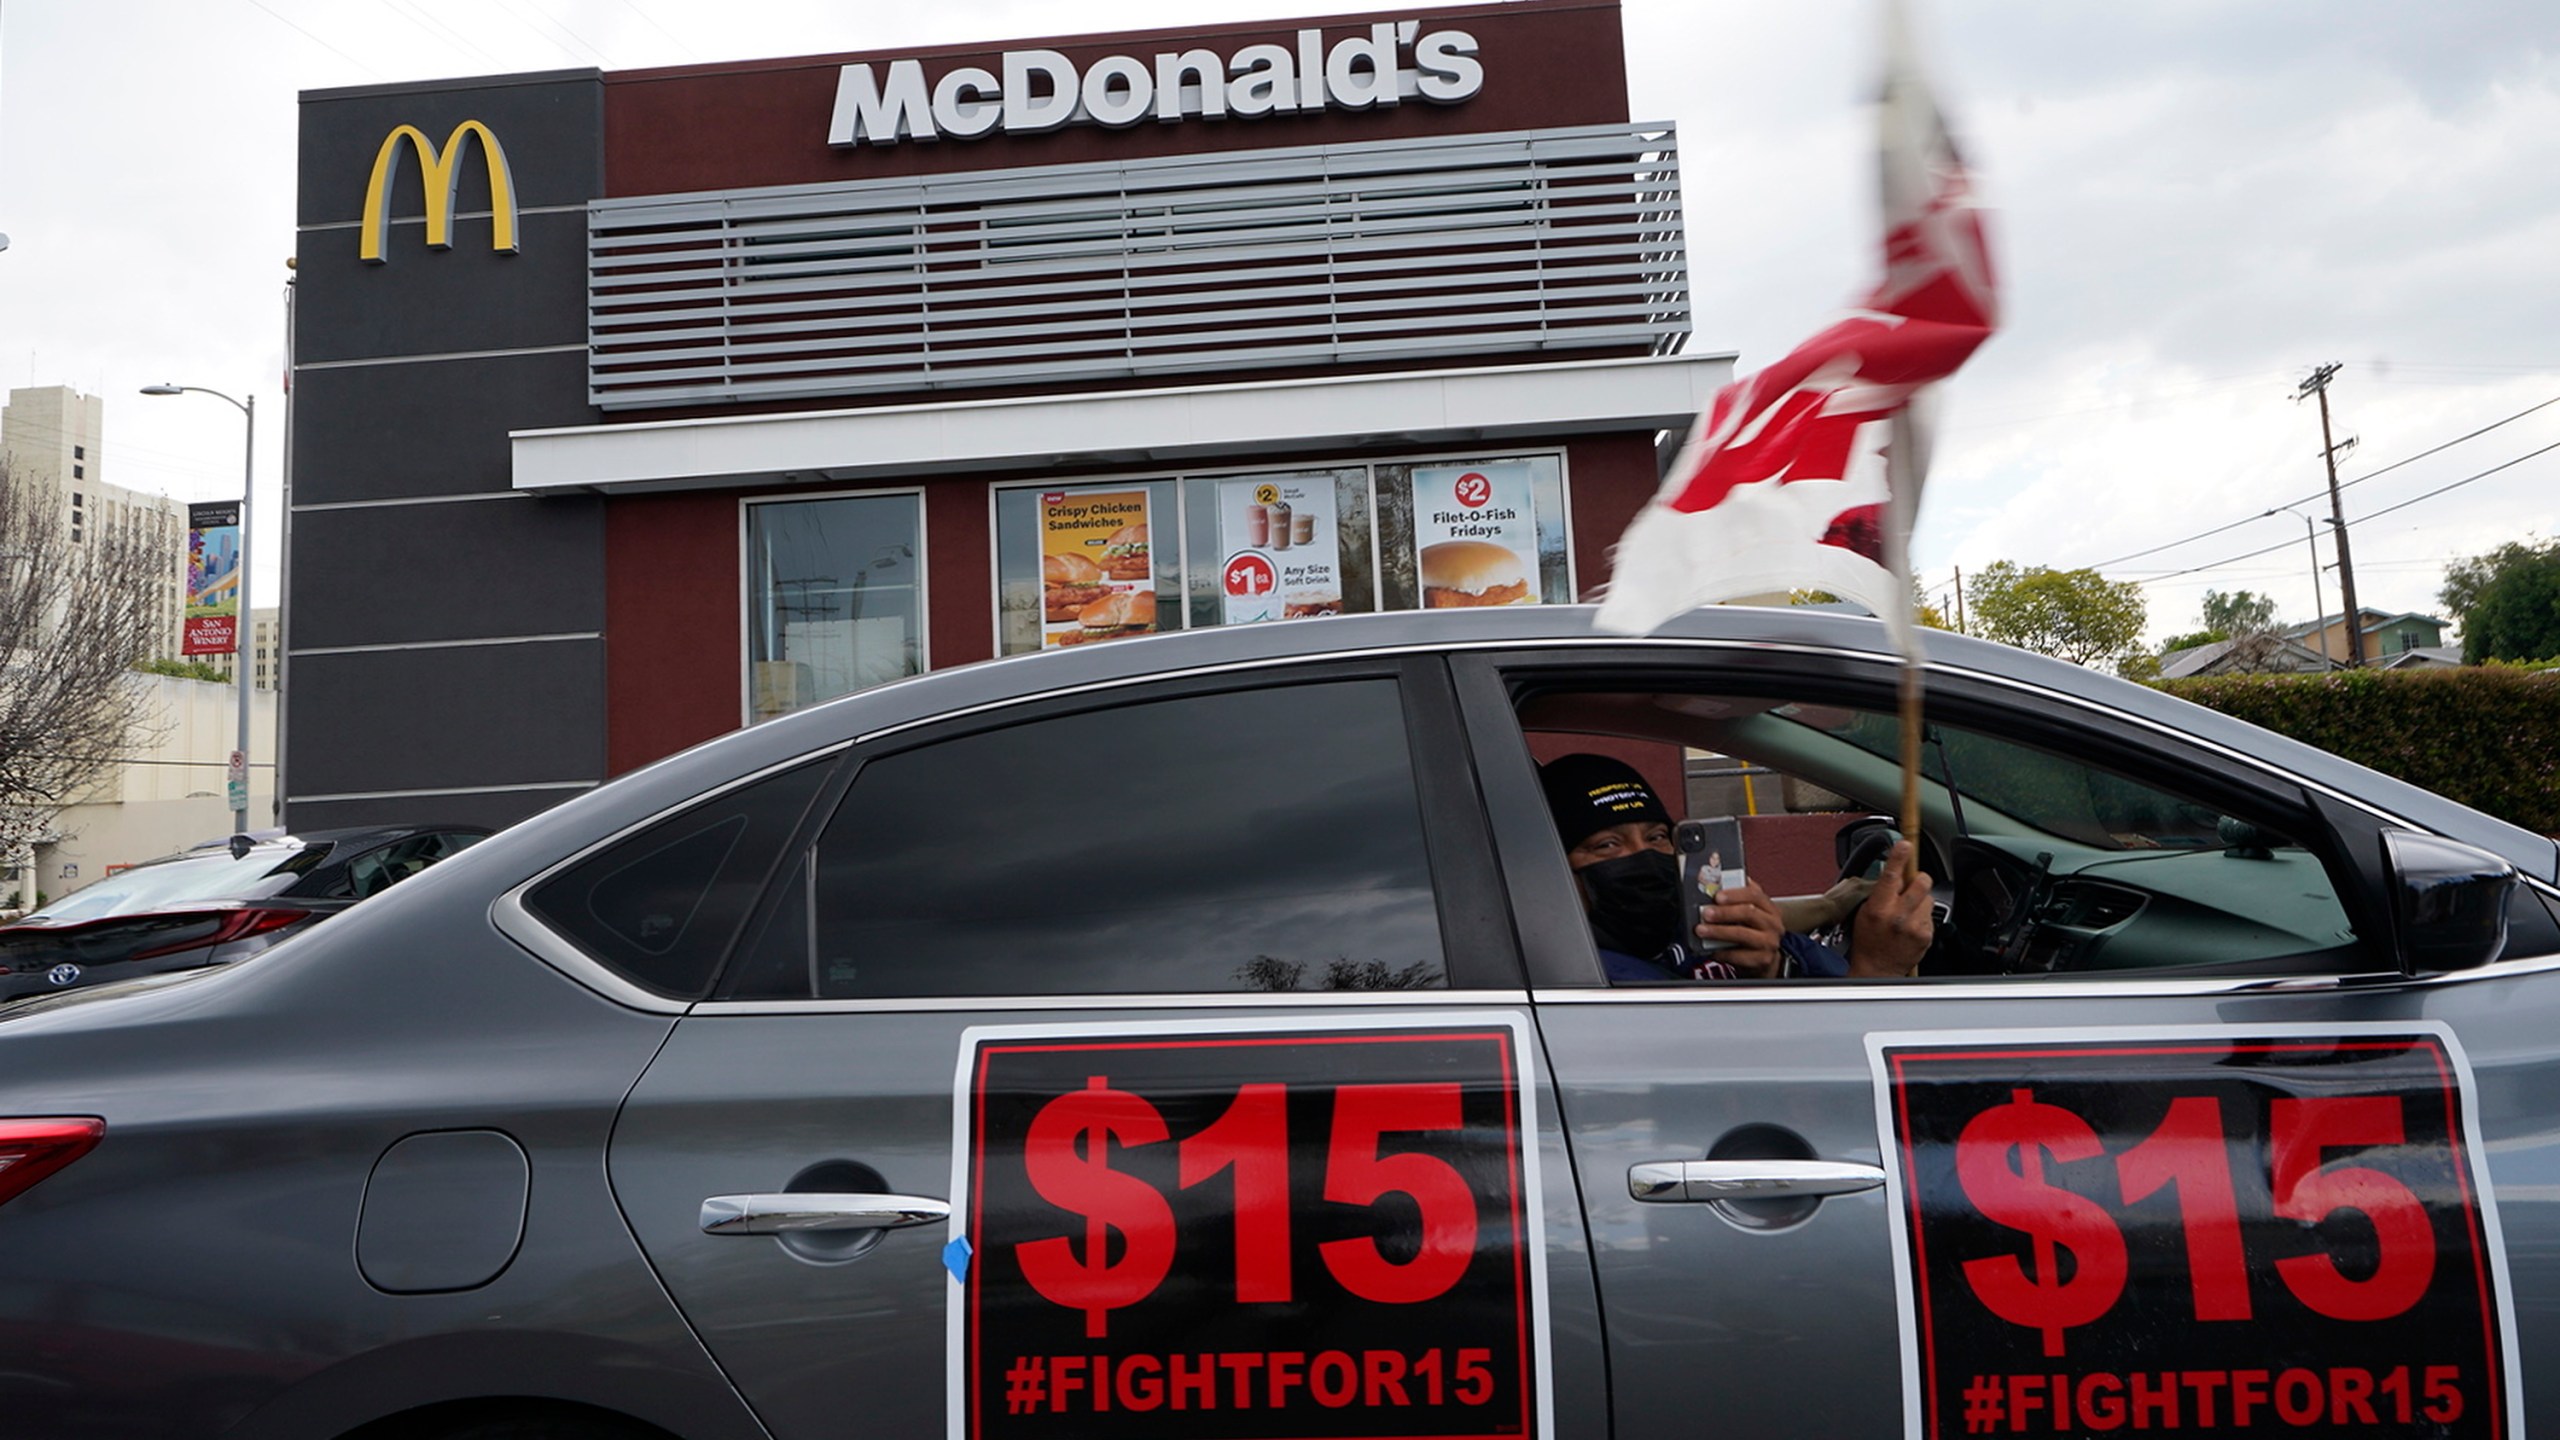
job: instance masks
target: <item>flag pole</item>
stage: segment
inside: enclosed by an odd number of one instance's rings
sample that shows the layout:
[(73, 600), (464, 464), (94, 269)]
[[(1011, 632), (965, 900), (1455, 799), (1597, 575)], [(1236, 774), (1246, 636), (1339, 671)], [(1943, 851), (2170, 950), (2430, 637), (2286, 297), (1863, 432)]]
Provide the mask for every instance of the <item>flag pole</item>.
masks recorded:
[(1915, 409), (1927, 403), (1926, 394), (1916, 394), (1893, 413), (1885, 458), (1888, 483), (1882, 542), (1891, 591), (1886, 624), (1899, 653), (1899, 753), (1901, 787), (1898, 829), (1912, 847), (1905, 864), (1916, 878), (1921, 827), (1920, 778), (1924, 732), (1923, 648), (1914, 601), (1910, 549), (1917, 499), (1927, 468), (1926, 441)]

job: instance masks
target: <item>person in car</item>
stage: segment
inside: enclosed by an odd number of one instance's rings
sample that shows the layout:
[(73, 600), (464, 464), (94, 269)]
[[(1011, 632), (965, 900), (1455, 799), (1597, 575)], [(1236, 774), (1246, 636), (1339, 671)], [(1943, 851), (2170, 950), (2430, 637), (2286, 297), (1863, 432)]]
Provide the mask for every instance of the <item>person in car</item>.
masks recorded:
[[(1911, 843), (1899, 841), (1887, 855), (1879, 880), (1833, 887), (1820, 904), (1789, 918), (1756, 882), (1724, 886), (1691, 935), (1683, 935), (1679, 875), (1669, 812), (1639, 773), (1623, 762), (1594, 753), (1561, 756), (1540, 767), (1541, 784), (1577, 883), (1606, 974), (1612, 982), (1812, 976), (1899, 977), (1913, 975), (1933, 936), (1929, 884), (1911, 863)], [(1827, 924), (1852, 905), (1849, 954), (1845, 956), (1792, 930)]]

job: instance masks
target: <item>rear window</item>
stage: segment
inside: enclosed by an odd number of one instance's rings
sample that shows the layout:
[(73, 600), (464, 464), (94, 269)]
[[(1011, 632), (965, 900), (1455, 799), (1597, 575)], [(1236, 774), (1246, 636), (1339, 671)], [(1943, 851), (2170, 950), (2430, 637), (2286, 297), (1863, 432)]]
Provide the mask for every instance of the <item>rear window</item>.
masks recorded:
[(834, 762), (810, 762), (723, 793), (615, 842), (536, 887), (526, 897), (527, 906), (585, 951), (633, 983), (670, 997), (694, 999), (706, 992), (722, 960)]
[(326, 858), (330, 844), (260, 845), (239, 860), (219, 848), (147, 863), (99, 881), (31, 915), (30, 919), (70, 922), (137, 913), (193, 903), (256, 899), (279, 893)]
[(1033, 720), (874, 758), (860, 770), (732, 982), (732, 998), (847, 998), (1446, 988), (1443, 949), (1399, 690), (1381, 678), (1186, 696)]

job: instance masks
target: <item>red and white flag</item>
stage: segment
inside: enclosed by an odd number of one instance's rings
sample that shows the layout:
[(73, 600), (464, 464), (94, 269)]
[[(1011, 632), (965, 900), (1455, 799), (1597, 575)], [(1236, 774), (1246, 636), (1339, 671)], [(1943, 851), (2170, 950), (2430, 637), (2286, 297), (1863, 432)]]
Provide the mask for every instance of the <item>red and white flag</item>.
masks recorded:
[(1618, 545), (1598, 624), (1623, 633), (1644, 632), (1696, 605), (1798, 589), (1822, 589), (1867, 607), (1907, 638), (1912, 604), (1907, 545), (1927, 466), (1927, 385), (1951, 374), (1996, 328), (1996, 299), (1979, 206), (1963, 161), (1912, 58), (1899, 4), (1889, 4), (1880, 141), (1884, 277), (1859, 307), (1769, 367), (1724, 387), (1698, 421), (1660, 490), (1631, 523)]

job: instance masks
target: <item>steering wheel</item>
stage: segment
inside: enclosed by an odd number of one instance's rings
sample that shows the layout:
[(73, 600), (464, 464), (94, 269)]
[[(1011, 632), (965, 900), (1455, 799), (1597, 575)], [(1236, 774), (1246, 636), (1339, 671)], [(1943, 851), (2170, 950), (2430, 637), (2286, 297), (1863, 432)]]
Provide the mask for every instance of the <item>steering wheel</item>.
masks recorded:
[(1840, 857), (1839, 879), (1864, 878), (1871, 867), (1879, 865), (1901, 837), (1888, 821), (1872, 818), (1843, 828), (1835, 845)]
[[(1838, 861), (1837, 879), (1867, 878), (1869, 870), (1878, 865), (1901, 837), (1888, 816), (1868, 815), (1842, 826), (1835, 836), (1835, 854)], [(1848, 951), (1853, 920), (1844, 916), (1839, 922), (1814, 929), (1807, 937), (1844, 956)]]
[[(1891, 817), (1878, 814), (1861, 817), (1843, 826), (1834, 838), (1840, 879), (1869, 878), (1869, 872), (1879, 867), (1894, 845), (1903, 838)], [(1981, 974), (1984, 965), (1966, 960), (1950, 915), (1939, 914), (1930, 946), (1919, 964), (1920, 975)], [(1843, 954), (1848, 953), (1854, 917), (1814, 932), (1812, 938)]]

